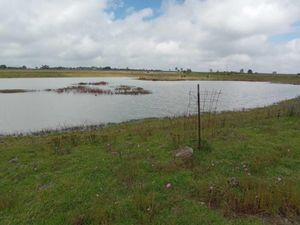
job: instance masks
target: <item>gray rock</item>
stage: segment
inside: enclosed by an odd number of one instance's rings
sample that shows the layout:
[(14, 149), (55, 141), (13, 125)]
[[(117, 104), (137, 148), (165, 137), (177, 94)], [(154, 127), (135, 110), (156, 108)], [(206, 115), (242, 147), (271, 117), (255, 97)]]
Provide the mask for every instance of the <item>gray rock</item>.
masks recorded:
[(18, 161), (19, 161), (17, 157), (14, 158), (8, 161), (11, 163), (18, 163)]
[(175, 150), (175, 157), (178, 158), (191, 158), (193, 155), (193, 149), (189, 147), (185, 147), (183, 148), (182, 148)]
[(42, 190), (46, 190), (54, 186), (54, 185), (51, 181), (50, 183), (44, 184), (38, 187), (40, 188), (37, 188), (41, 191)]

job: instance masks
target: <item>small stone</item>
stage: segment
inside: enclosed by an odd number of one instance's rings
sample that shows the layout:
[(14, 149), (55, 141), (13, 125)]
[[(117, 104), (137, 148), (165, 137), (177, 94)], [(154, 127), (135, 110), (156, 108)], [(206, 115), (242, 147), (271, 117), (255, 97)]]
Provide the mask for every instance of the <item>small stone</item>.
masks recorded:
[(51, 181), (50, 183), (44, 184), (39, 187), (40, 192), (42, 190), (46, 190), (54, 186), (54, 185)]
[(183, 148), (182, 148), (175, 150), (175, 157), (178, 158), (191, 158), (193, 155), (193, 149), (189, 147), (185, 147)]
[(18, 161), (19, 161), (17, 157), (16, 157), (12, 159), (8, 162), (13, 163), (18, 163)]
[(166, 189), (171, 189), (172, 188), (172, 184), (170, 183), (168, 183), (165, 185)]

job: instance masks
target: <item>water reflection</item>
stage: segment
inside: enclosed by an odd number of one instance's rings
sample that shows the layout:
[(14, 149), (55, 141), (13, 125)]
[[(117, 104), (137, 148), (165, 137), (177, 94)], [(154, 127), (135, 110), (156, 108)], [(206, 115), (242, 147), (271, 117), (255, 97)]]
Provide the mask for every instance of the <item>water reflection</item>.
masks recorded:
[(62, 127), (118, 122), (151, 117), (161, 117), (178, 115), (186, 113), (189, 99), (189, 91), (196, 91), (196, 84), (200, 83), (201, 90), (221, 90), (219, 110), (236, 110), (244, 108), (250, 108), (268, 105), (283, 100), (292, 98), (300, 95), (300, 87), (295, 85), (254, 82), (220, 81), (142, 81), (129, 78), (28, 78), (24, 79), (0, 79), (0, 89), (20, 89), (35, 90), (56, 89), (69, 86), (80, 83), (104, 82), (108, 82), (108, 86), (114, 87), (122, 85), (126, 85), (140, 87), (151, 92), (151, 94), (134, 96), (128, 95), (92, 95), (68, 93), (61, 94), (50, 92), (35, 92), (7, 94), (0, 94), (0, 134), (5, 134), (19, 132), (28, 132), (39, 131), (45, 129), (54, 129)]

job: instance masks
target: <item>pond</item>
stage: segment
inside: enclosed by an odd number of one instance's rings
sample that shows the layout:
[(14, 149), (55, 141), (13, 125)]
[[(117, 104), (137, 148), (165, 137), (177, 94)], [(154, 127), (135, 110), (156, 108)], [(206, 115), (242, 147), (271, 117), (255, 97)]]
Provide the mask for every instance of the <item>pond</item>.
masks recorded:
[[(213, 81), (143, 81), (132, 78), (25, 78), (23, 79), (0, 79), (0, 90), (7, 90), (0, 94), (0, 134), (3, 135), (17, 133), (35, 132), (44, 130), (59, 129), (84, 125), (93, 125), (122, 122), (136, 119), (164, 117), (174, 116), (186, 114), (190, 109), (188, 106), (190, 101), (195, 99), (191, 98), (190, 91), (194, 96), (199, 83), (201, 91), (221, 91), (218, 107), (218, 111), (229, 110), (239, 110), (245, 108), (251, 108), (269, 105), (284, 100), (293, 98), (300, 95), (300, 86), (284, 84), (276, 84), (264, 82)], [(125, 85), (139, 87), (150, 92), (150, 94), (132, 95), (109, 94), (105, 95), (101, 95), (86, 93), (76, 93), (72, 92), (64, 93), (60, 93), (53, 91), (44, 91), (47, 90), (57, 90), (61, 88), (69, 87), (75, 84), (84, 83), (91, 84), (94, 82), (99, 82), (108, 83), (106, 89), (112, 89), (121, 85)], [(17, 90), (14, 94), (13, 90)]]

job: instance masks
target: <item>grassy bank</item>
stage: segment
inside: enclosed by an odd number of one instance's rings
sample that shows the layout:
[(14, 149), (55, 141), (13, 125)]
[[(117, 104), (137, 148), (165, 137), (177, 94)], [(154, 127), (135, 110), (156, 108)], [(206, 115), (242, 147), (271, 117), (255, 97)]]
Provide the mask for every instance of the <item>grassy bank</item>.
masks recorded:
[[(51, 134), (43, 136), (9, 137), (0, 139), (0, 224), (68, 224), (72, 225), (95, 224), (237, 224), (285, 224), (300, 223), (300, 122), (299, 99), (270, 107), (241, 112), (227, 112), (214, 117), (213, 122), (208, 123), (209, 115), (203, 115), (203, 145), (201, 151), (197, 151), (195, 118), (153, 119), (122, 124), (87, 132), (74, 131), (62, 134)], [(187, 144), (196, 150), (192, 159), (174, 159), (174, 149)], [(171, 184), (169, 189), (166, 184)]]
[(194, 73), (186, 74), (179, 73), (169, 74), (148, 74), (140, 75), (138, 79), (145, 80), (151, 80), (155, 81), (162, 80), (170, 81), (193, 80), (211, 80), (232, 81), (249, 81), (270, 82), (279, 83), (296, 84), (300, 84), (300, 75), (294, 75), (280, 74), (276, 75), (268, 74), (251, 74), (229, 73), (210, 73), (192, 72)]
[(33, 78), (66, 77), (118, 77), (137, 76), (138, 72), (134, 71), (103, 71), (81, 70), (33, 70), (27, 69), (29, 70), (0, 70), (0, 78)]
[(277, 83), (300, 84), (300, 75), (286, 75), (280, 74), (276, 75), (268, 74), (250, 74), (228, 73), (215, 73), (193, 72), (188, 74), (173, 72), (156, 72), (134, 71), (97, 71), (71, 70), (0, 70), (0, 78), (23, 78), (64, 77), (137, 77), (138, 79), (145, 80), (161, 81), (163, 80), (167, 81), (194, 80), (208, 80), (251, 81), (273, 82)]

